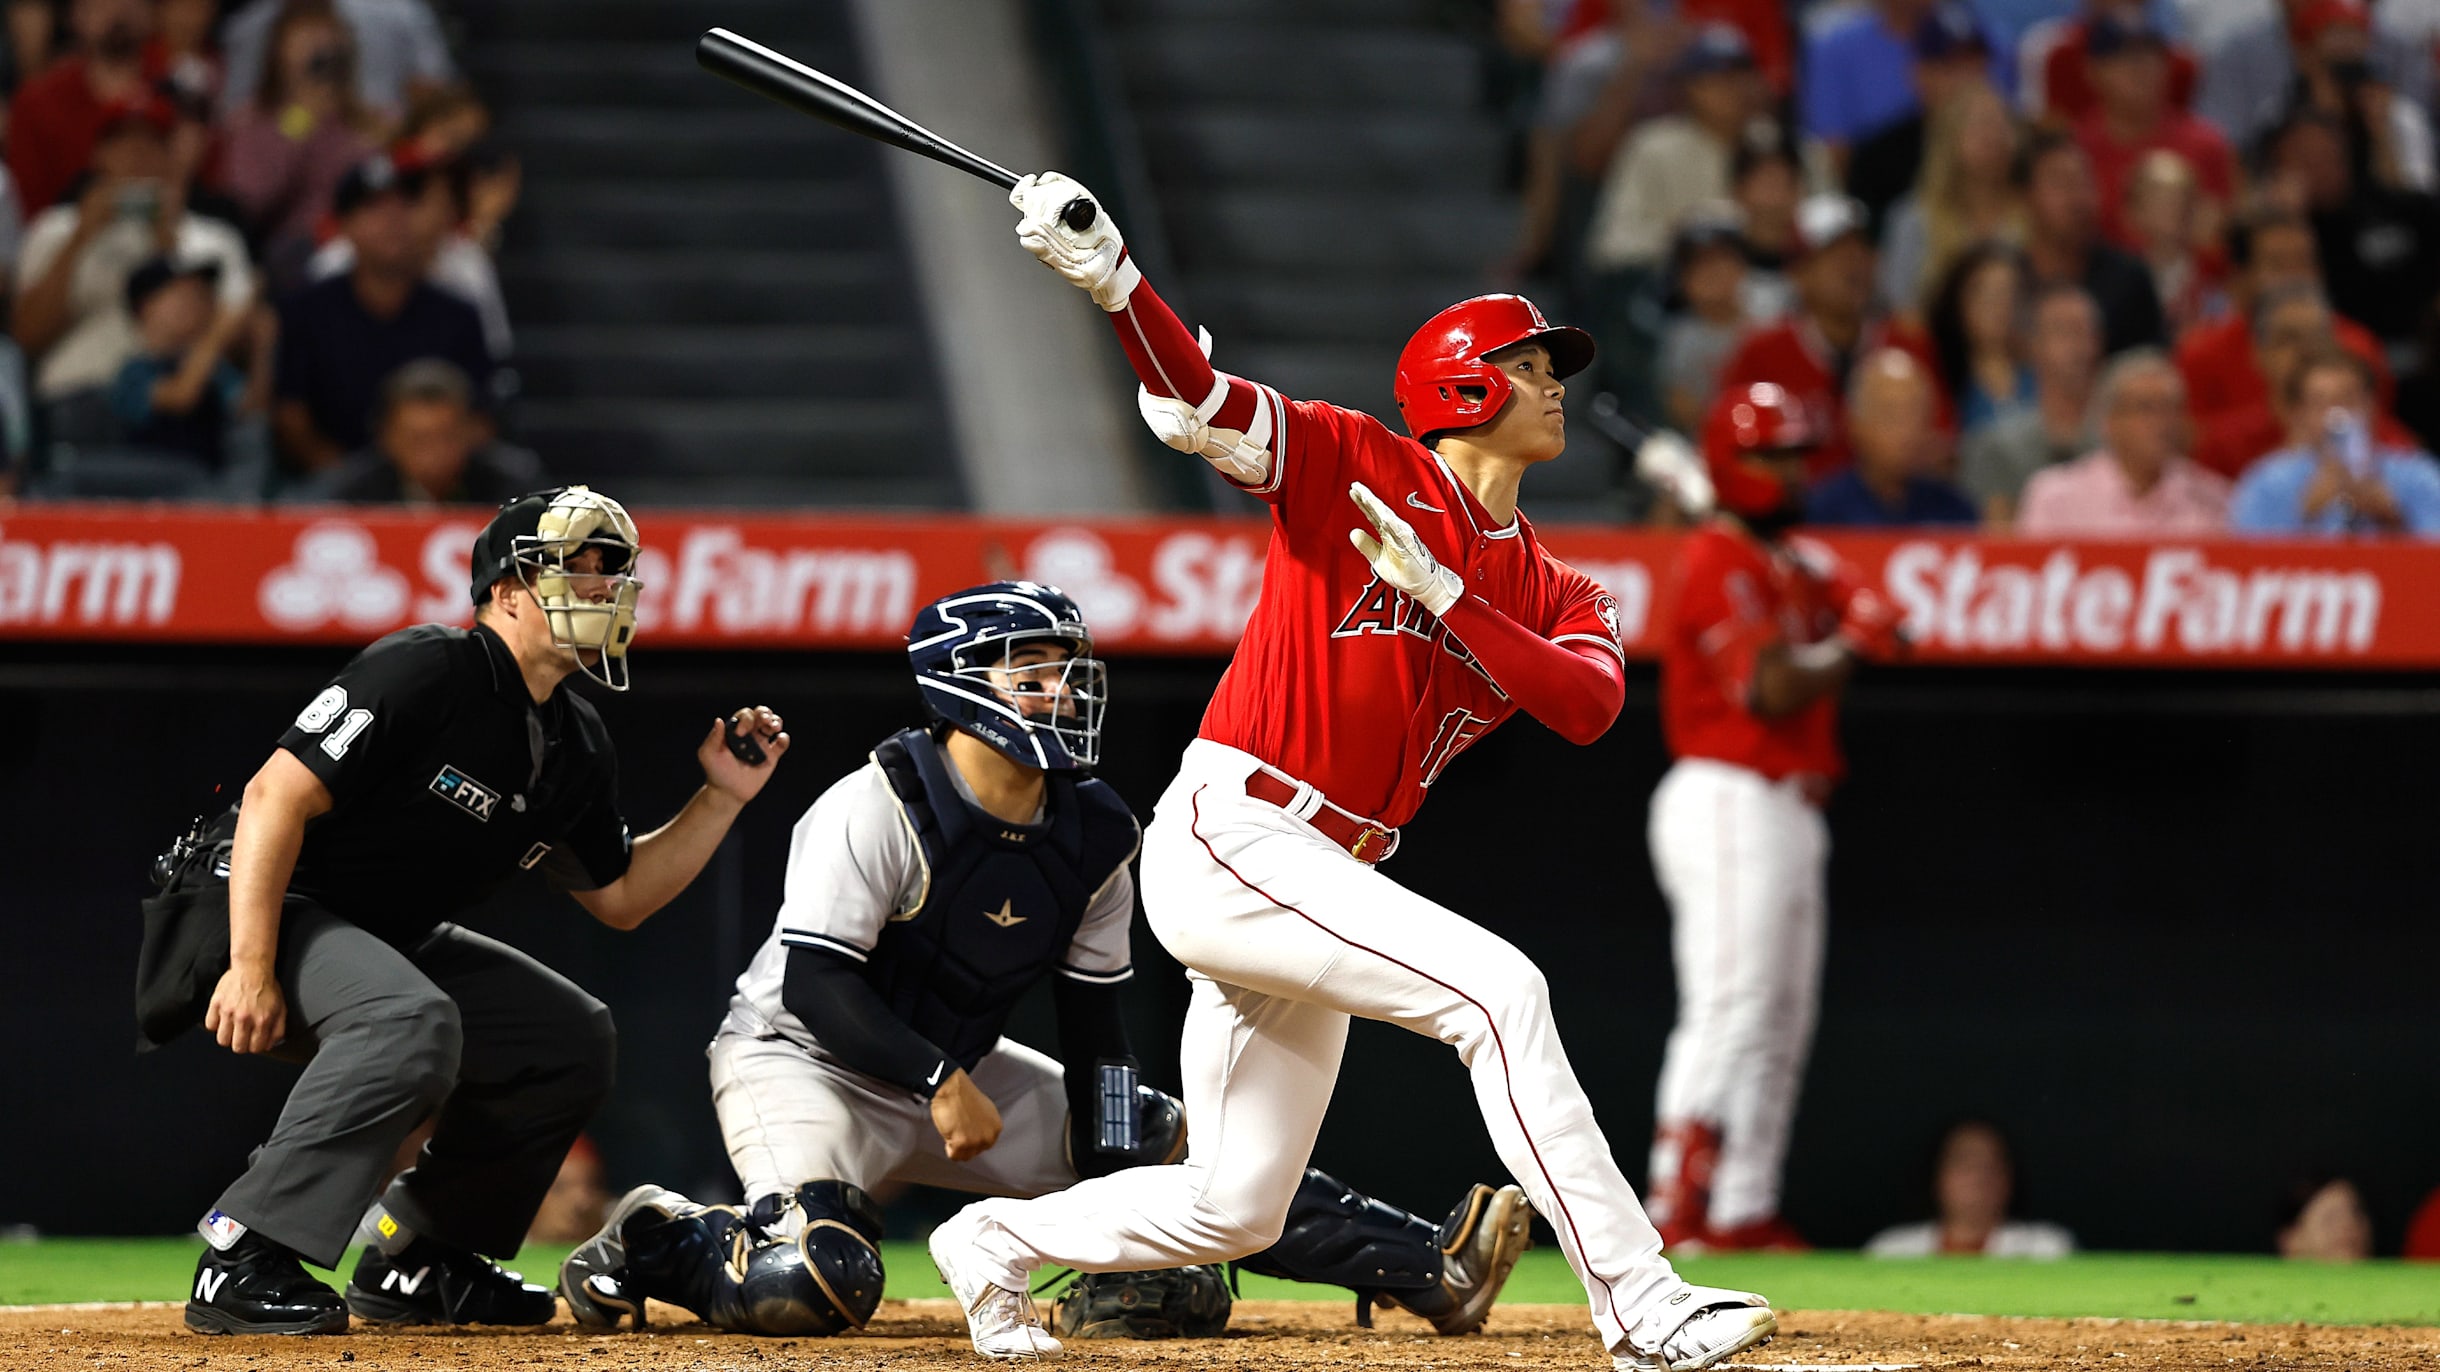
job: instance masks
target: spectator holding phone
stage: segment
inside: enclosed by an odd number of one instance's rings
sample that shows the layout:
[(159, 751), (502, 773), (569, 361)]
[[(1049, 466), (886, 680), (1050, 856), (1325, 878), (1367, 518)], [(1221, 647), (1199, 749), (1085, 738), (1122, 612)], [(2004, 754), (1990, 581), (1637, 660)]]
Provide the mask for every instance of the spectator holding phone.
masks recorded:
[(187, 212), (185, 177), (169, 146), (176, 116), (165, 102), (149, 96), (110, 109), (93, 152), (93, 173), (78, 198), (43, 211), (28, 228), (19, 263), (21, 289), (11, 326), (16, 339), (36, 365), (37, 399), (48, 405), (111, 385), (125, 362), (140, 350), (137, 329), (127, 304), (127, 283), (138, 267), (166, 254), (184, 266), (216, 267), (221, 303), (242, 308), (254, 295), (254, 279), (242, 236), (233, 225)]
[(2291, 373), (2285, 398), (2291, 444), (2253, 465), (2238, 484), (2231, 505), (2231, 527), (2241, 532), (2265, 535), (2381, 536), (2386, 535), (2440, 536), (2440, 463), (2424, 452), (2380, 441), (2375, 432), (2374, 381), (2369, 365), (2345, 349), (2327, 346), (2305, 358)]
[(374, 151), (375, 124), (356, 98), (352, 39), (330, 0), (285, 0), (270, 34), (270, 53), (252, 99), (228, 116), (223, 164), (226, 190), (240, 204), (265, 247), (266, 268), (285, 286), (297, 281), (339, 181), (351, 167)]
[(78, 48), (19, 87), (11, 103), (7, 124), (7, 159), (26, 213), (35, 214), (58, 202), (87, 168), (112, 112), (152, 96), (155, 72), (146, 70), (145, 46), (154, 29), (154, 9), (149, 0), (73, 0), (67, 24)]

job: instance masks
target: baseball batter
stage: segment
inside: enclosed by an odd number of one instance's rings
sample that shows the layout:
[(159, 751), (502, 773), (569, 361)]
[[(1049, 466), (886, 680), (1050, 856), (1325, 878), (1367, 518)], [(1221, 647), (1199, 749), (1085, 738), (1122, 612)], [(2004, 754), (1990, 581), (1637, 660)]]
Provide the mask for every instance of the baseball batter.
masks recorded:
[[(571, 1255), (560, 1282), (580, 1323), (609, 1327), (653, 1297), (688, 1306), (721, 1327), (761, 1334), (833, 1333), (865, 1323), (883, 1289), (871, 1188), (899, 1179), (987, 1195), (1034, 1196), (1133, 1165), (1178, 1161), (1189, 1125), (1173, 1099), (1140, 1084), (1119, 1001), (1130, 966), (1138, 822), (1112, 788), (1089, 774), (1100, 755), (1106, 676), (1077, 605), (1055, 587), (1004, 581), (957, 592), (920, 610), (908, 635), (909, 661), (930, 721), (882, 741), (868, 763), (829, 788), (794, 826), (783, 900), (770, 935), (743, 975), (709, 1052), (714, 1104), (749, 1206), (744, 1215), (697, 1205), (655, 1186), (628, 1195), (598, 1237)], [(1320, 1172), (1305, 1174), (1287, 1233), (1249, 1266), (1271, 1275), (1339, 1284), (1431, 1319), (1443, 1334), (1478, 1328), (1526, 1242), (1531, 1214), (1517, 1188), (1472, 1187), (1441, 1224), (1361, 1196)], [(1088, 1280), (1062, 1314), (1098, 1308), (1108, 1319), (1074, 1319), (1076, 1327), (1141, 1336), (1180, 1332), (1177, 1304), (1205, 1313), (1182, 1327), (1218, 1329), (1229, 1295), (1215, 1268)], [(1064, 1063), (1003, 1035), (1018, 999), (1050, 979)], [(724, 1276), (740, 1226), (750, 1250), (742, 1279)]]
[(1261, 596), (1236, 653), (1143, 841), (1142, 876), (1147, 922), (1195, 983), (1180, 1050), (1192, 1140), (1183, 1165), (1133, 1168), (1036, 1199), (979, 1201), (934, 1232), (931, 1253), (967, 1310), (974, 1347), (988, 1358), (1024, 1360), (1058, 1353), (1025, 1294), (1030, 1271), (1054, 1263), (1089, 1271), (1173, 1266), (1242, 1257), (1279, 1237), (1328, 1103), (1353, 1015), (1388, 1021), (1452, 1044), (1468, 1067), (1491, 1138), (1585, 1284), (1598, 1334), (1620, 1368), (1705, 1368), (1769, 1337), (1776, 1321), (1760, 1295), (1688, 1286), (1661, 1255), (1661, 1240), (1617, 1166), (1559, 1041), (1543, 975), (1516, 947), (1375, 871), (1450, 762), (1520, 708), (1580, 744), (1602, 735), (1623, 706), (1623, 658), (1615, 602), (1587, 577), (1546, 554), (1515, 506), (1522, 473), (1564, 448), (1561, 380), (1589, 362), (1593, 343), (1510, 295), (1468, 300), (1433, 318), (1402, 350), (1395, 389), (1411, 439), (1364, 415), (1214, 372), (1200, 343), (1145, 283), (1106, 216), (1075, 232), (1058, 215), (1083, 188), (1055, 172), (1018, 181), (1019, 242), (1107, 311), (1140, 380), (1144, 417), (1168, 445), (1198, 454), (1273, 511)]
[(1798, 401), (1774, 384), (1734, 388), (1719, 400), (1704, 435), (1704, 458), (1720, 510), (1684, 542), (1665, 598), (1660, 715), (1675, 763), (1654, 793), (1648, 823), (1653, 865), (1671, 910), (1679, 1009), (1660, 1080), (1649, 1186), (1652, 1214), (1670, 1248), (1798, 1248), (1803, 1245), (1778, 1213), (1781, 1176), (1799, 1083), (1814, 1027), (1825, 933), (1828, 838), (1820, 807), (1843, 768), (1836, 738), (1836, 700), (1859, 661), (1892, 657), (1903, 648), (1899, 617), (1886, 597), (1859, 585), (1826, 547), (1787, 534), (1801, 515), (1806, 466), (1821, 438)]

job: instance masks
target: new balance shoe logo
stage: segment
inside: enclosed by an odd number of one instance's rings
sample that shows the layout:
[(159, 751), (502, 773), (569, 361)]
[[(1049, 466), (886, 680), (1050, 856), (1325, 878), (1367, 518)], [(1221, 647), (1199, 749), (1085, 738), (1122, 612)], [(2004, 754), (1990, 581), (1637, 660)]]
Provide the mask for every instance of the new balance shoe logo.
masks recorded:
[(216, 1298), (218, 1291), (224, 1287), (228, 1279), (228, 1272), (205, 1268), (199, 1270), (195, 1291), (195, 1299), (208, 1304)]
[(382, 1290), (395, 1290), (404, 1295), (414, 1296), (432, 1269), (427, 1265), (418, 1269), (412, 1277), (406, 1276), (396, 1268), (385, 1273), (381, 1285)]

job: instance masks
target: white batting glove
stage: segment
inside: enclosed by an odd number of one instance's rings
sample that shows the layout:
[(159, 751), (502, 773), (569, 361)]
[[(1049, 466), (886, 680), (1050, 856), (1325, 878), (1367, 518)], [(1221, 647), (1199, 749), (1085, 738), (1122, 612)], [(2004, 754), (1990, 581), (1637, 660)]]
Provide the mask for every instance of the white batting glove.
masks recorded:
[(1352, 483), (1349, 493), (1375, 531), (1351, 530), (1351, 542), (1385, 583), (1413, 598), (1436, 616), (1442, 615), (1465, 594), (1460, 574), (1440, 565), (1413, 529), (1363, 483)]
[(1650, 484), (1671, 496), (1688, 516), (1699, 519), (1713, 512), (1717, 493), (1702, 460), (1685, 438), (1670, 430), (1661, 430), (1650, 435), (1638, 448), (1634, 463), (1637, 474)]
[(1067, 205), (1081, 197), (1099, 202), (1079, 183), (1057, 171), (1022, 177), (1010, 191), (1009, 202), (1021, 212), (1016, 231), (1020, 245), (1071, 283), (1087, 291), (1106, 312), (1122, 309), (1141, 276), (1134, 263), (1126, 258), (1123, 237), (1104, 209), (1084, 231), (1071, 230), (1060, 217)]

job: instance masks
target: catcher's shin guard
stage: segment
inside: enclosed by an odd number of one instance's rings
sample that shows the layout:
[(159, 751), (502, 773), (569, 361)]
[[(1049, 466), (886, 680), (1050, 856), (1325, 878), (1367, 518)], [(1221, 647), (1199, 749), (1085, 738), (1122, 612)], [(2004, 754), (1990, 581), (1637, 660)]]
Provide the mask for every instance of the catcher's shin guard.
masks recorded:
[(1281, 1239), (1270, 1248), (1239, 1263), (1246, 1271), (1293, 1280), (1341, 1285), (1357, 1292), (1357, 1324), (1369, 1328), (1374, 1303), (1401, 1308), (1427, 1319), (1443, 1334), (1467, 1333), (1481, 1326), (1489, 1306), (1527, 1244), (1531, 1211), (1518, 1188), (1474, 1187), (1440, 1226), (1355, 1191), (1318, 1170), (1308, 1169), (1293, 1201)]

